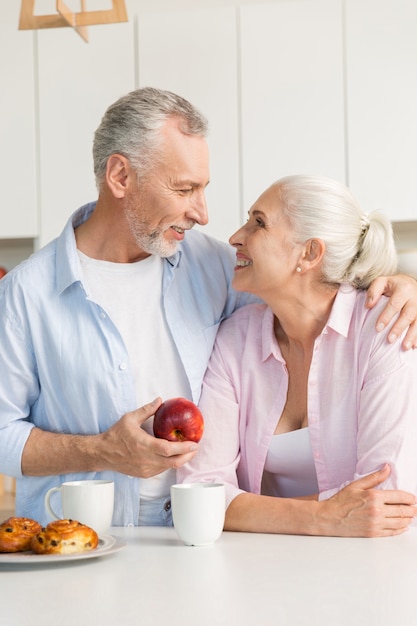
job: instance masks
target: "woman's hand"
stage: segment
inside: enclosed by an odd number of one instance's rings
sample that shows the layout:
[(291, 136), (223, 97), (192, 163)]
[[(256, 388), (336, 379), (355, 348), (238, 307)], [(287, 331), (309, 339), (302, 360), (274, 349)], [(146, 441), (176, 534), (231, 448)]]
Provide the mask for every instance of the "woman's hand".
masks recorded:
[(406, 530), (417, 515), (416, 498), (413, 494), (399, 490), (381, 490), (375, 488), (387, 479), (390, 473), (390, 468), (387, 464), (384, 468), (356, 481), (355, 481), (327, 500), (321, 501), (318, 514), (319, 526), (323, 530), (319, 534), (334, 536), (380, 537), (401, 534)]
[(390, 298), (385, 308), (382, 312), (377, 321), (376, 331), (382, 331), (390, 322), (394, 316), (399, 313), (399, 316), (392, 328), (388, 337), (389, 342), (393, 344), (408, 326), (408, 330), (403, 340), (402, 345), (405, 350), (413, 348), (417, 348), (417, 281), (409, 276), (399, 274), (399, 275), (388, 277), (380, 277), (374, 280), (368, 289), (367, 307), (372, 308), (378, 301), (383, 293)]

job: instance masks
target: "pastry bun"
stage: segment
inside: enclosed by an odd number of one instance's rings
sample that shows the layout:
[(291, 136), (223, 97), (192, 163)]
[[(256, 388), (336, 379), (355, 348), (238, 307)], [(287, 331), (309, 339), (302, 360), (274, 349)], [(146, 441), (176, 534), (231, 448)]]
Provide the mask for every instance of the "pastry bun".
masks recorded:
[(98, 535), (93, 529), (77, 521), (69, 519), (61, 519), (50, 523), (45, 527), (41, 528), (31, 539), (30, 548), (37, 554), (70, 554), (83, 552), (95, 549), (98, 544)]
[(31, 549), (31, 543), (32, 537), (42, 529), (41, 524), (32, 519), (23, 517), (11, 517), (0, 524), (0, 553), (23, 552)]

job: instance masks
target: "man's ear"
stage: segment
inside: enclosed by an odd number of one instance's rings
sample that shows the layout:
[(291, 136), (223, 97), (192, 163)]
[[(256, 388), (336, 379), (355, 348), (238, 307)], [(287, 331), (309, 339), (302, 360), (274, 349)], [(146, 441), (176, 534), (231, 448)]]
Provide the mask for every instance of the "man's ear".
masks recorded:
[(320, 264), (322, 260), (326, 250), (326, 246), (324, 241), (320, 239), (312, 239), (307, 241), (304, 245), (303, 260), (303, 264), (304, 268), (306, 265), (310, 268), (316, 267)]
[(129, 175), (131, 171), (130, 164), (127, 158), (119, 154), (113, 154), (108, 159), (106, 169), (106, 181), (110, 191), (111, 191), (115, 198), (122, 198), (125, 196), (128, 184)]

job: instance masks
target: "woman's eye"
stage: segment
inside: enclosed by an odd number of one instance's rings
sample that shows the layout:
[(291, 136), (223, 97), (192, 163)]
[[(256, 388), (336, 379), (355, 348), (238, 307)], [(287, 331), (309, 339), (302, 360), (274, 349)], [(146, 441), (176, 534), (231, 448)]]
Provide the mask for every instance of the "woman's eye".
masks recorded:
[(259, 226), (264, 227), (265, 225), (262, 219), (258, 218), (256, 218), (256, 222)]

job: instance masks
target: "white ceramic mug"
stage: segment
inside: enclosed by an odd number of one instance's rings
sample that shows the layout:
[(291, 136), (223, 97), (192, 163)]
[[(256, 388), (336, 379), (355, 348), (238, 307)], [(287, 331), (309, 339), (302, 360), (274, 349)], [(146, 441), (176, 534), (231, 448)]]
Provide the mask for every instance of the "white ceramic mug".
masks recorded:
[(61, 496), (63, 515), (64, 519), (69, 519), (76, 520), (94, 529), (100, 537), (104, 535), (108, 532), (111, 525), (114, 506), (114, 482), (109, 480), (81, 480), (62, 483), (59, 487), (54, 487), (48, 490), (44, 497), (45, 506), (49, 514), (55, 519), (61, 519), (53, 509), (50, 502), (51, 497), (54, 493), (59, 492)]
[(217, 483), (185, 483), (171, 486), (171, 498), (173, 522), (176, 531), (179, 537), (186, 545), (195, 546), (201, 546), (213, 544), (220, 536), (224, 525), (226, 505), (225, 492), (225, 485)]

